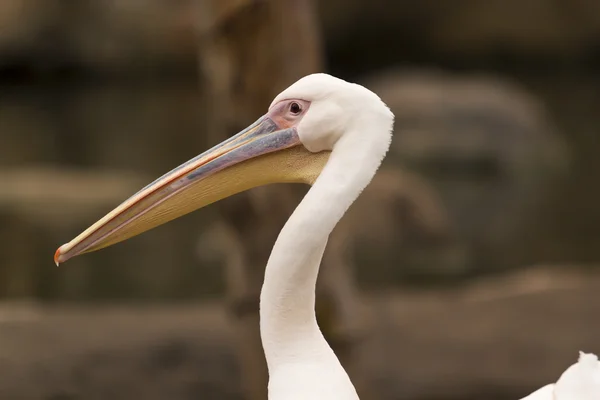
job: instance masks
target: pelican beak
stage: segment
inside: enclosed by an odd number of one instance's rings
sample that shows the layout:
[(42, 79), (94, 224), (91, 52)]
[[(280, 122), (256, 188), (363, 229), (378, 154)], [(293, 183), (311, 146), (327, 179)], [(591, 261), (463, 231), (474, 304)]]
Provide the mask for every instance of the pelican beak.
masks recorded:
[(265, 115), (247, 128), (218, 145), (181, 165), (153, 182), (132, 196), (91, 226), (70, 242), (60, 247), (53, 257), (57, 265), (77, 255), (98, 250), (132, 237), (193, 211), (234, 194), (262, 185), (287, 182), (312, 184), (327, 161), (330, 152), (311, 153), (302, 146), (295, 127), (281, 127), (269, 117)]

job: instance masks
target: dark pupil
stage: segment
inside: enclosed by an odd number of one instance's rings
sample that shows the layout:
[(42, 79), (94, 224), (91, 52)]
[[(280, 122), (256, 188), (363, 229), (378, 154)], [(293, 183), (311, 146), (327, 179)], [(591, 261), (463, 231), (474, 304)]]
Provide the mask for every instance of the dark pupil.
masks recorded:
[(294, 102), (295, 103), (291, 103), (290, 107), (290, 111), (295, 114), (299, 113), (301, 110), (301, 108), (299, 104)]

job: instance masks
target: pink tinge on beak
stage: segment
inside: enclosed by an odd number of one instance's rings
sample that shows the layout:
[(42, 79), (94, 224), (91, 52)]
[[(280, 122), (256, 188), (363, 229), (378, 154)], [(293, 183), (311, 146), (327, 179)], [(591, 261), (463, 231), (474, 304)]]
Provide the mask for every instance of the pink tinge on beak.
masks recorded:
[(61, 250), (62, 246), (61, 245), (56, 251), (54, 255), (54, 261), (57, 267), (60, 263), (62, 261), (61, 259), (62, 253), (61, 255)]

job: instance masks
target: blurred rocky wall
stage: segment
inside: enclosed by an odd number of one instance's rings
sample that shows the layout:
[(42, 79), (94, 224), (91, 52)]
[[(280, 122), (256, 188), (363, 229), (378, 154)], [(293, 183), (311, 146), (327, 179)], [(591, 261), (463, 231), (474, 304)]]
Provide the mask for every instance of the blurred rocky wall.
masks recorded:
[(128, 0), (124, 1), (114, 0), (100, 1), (86, 0), (78, 1), (62, 0), (49, 2), (38, 0), (7, 0), (0, 3), (0, 71), (37, 76), (76, 70), (83, 73), (118, 75), (154, 76), (159, 71), (188, 71), (188, 76), (195, 71), (196, 49), (196, 27), (204, 5), (203, 0), (186, 0), (174, 2), (166, 0)]
[[(358, 230), (370, 216), (359, 204), (345, 227), (359, 246), (345, 256), (356, 260), (359, 273), (379, 276), (374, 283), (416, 276), (427, 281), (437, 277), (464, 277), (543, 261), (585, 263), (600, 259), (600, 225), (598, 175), (600, 84), (600, 5), (586, 0), (458, 1), (453, 2), (376, 0), (364, 1), (318, 1), (329, 72), (370, 86), (387, 101), (398, 117), (393, 147), (384, 167), (401, 177), (412, 176), (418, 184), (384, 185), (399, 201), (387, 199), (383, 189), (372, 196), (391, 211), (380, 231), (390, 236), (373, 238)], [(200, 262), (193, 251), (203, 223), (213, 218), (210, 211), (201, 211), (138, 238), (56, 270), (50, 270), (54, 248), (78, 233), (146, 181), (197, 154), (203, 146), (207, 98), (198, 75), (198, 32), (211, 25), (204, 0), (78, 1), (4, 0), (0, 7), (0, 178), (9, 182), (0, 193), (0, 233), (4, 260), (0, 269), (2, 296), (36, 295), (48, 298), (185, 297), (219, 293), (222, 277), (217, 262)], [(108, 183), (111, 195), (90, 203), (72, 195), (99, 178)], [(434, 244), (421, 233), (439, 211), (449, 221), (442, 240)], [(60, 194), (26, 190), (42, 181), (62, 181), (76, 175)], [(425, 192), (442, 206), (427, 208), (419, 197)], [(239, 5), (251, 7), (261, 0), (239, 0)]]

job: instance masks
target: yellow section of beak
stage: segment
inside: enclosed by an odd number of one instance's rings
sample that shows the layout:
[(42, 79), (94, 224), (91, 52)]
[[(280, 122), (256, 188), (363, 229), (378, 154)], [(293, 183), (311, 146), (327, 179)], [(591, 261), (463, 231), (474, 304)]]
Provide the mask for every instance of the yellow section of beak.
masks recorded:
[[(193, 211), (222, 199), (252, 188), (273, 183), (301, 183), (312, 184), (318, 176), (329, 158), (330, 152), (311, 153), (300, 144), (286, 148), (243, 160), (202, 177), (182, 190), (157, 202), (142, 198), (128, 205), (121, 205), (76, 238), (59, 248), (55, 253), (54, 260), (57, 265), (77, 255), (101, 249), (132, 237)], [(158, 190), (162, 187), (160, 182), (149, 186), (158, 185)], [(116, 218), (125, 218), (119, 222)], [(126, 218), (120, 215), (127, 214)], [(121, 207), (118, 213), (114, 213)]]
[(239, 163), (207, 177), (200, 182), (160, 203), (153, 210), (142, 215), (133, 222), (131, 228), (121, 234), (116, 234), (99, 246), (90, 248), (86, 252), (94, 251), (127, 239), (198, 209), (225, 198), (252, 188), (273, 183), (305, 183), (312, 184), (320, 172), (324, 163), (319, 167), (319, 161), (326, 161), (325, 153), (312, 154), (302, 146), (296, 146), (291, 148), (262, 156)]

